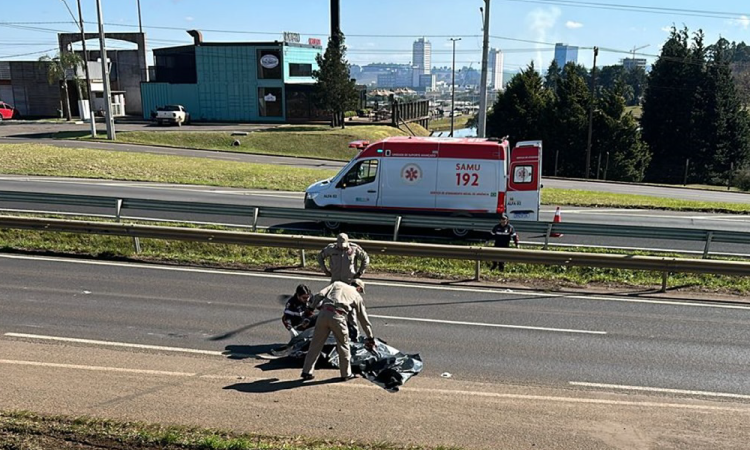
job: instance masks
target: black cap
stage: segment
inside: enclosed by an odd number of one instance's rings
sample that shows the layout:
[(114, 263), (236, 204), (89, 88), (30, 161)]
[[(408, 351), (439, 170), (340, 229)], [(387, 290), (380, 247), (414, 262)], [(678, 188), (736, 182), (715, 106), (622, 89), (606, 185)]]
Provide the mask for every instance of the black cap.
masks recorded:
[(502, 213), (498, 215), (500, 220), (506, 219), (507, 221), (508, 217), (506, 213)]

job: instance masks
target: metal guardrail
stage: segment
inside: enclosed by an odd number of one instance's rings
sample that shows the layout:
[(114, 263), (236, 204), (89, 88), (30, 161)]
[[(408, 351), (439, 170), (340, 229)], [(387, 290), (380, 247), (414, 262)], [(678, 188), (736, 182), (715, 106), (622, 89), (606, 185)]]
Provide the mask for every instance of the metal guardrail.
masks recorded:
[[(359, 241), (373, 255), (389, 255), (413, 257), (424, 257), (476, 261), (476, 274), (475, 279), (479, 279), (480, 262), (499, 260), (522, 263), (569, 266), (581, 266), (662, 272), (662, 290), (666, 290), (668, 273), (693, 273), (738, 276), (750, 276), (750, 262), (670, 258), (660, 257), (526, 250), (503, 248), (395, 242), (390, 241)], [(288, 248), (317, 251), (329, 243), (331, 239), (311, 236), (243, 232), (100, 222), (76, 221), (56, 219), (17, 217), (0, 217), (0, 228), (89, 234), (203, 242), (268, 247)]]
[[(495, 219), (416, 215), (404, 215), (293, 208), (263, 207), (201, 202), (190, 202), (80, 195), (38, 193), (11, 191), (0, 191), (0, 201), (27, 203), (39, 203), (83, 207), (114, 208), (114, 217), (121, 218), (123, 210), (155, 211), (252, 218), (249, 225), (256, 231), (259, 218), (286, 219), (300, 221), (331, 222), (393, 226), (393, 239), (397, 241), (400, 229), (404, 227), (454, 229), (489, 231), (496, 223)], [(528, 222), (518, 221), (513, 223), (517, 231), (545, 236), (544, 250), (549, 246), (549, 238), (556, 233), (574, 235), (623, 237), (705, 242), (703, 257), (707, 259), (713, 242), (750, 245), (750, 233), (730, 231), (640, 226), (606, 225), (575, 223)]]

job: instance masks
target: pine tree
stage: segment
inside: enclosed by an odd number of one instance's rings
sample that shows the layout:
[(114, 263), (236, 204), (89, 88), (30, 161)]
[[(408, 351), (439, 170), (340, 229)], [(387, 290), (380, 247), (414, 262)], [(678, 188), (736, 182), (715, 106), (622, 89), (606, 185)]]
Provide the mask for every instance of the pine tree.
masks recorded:
[(496, 100), (487, 118), (487, 136), (501, 137), (509, 135), (512, 141), (539, 139), (543, 138), (542, 130), (543, 126), (542, 120), (548, 103), (548, 96), (543, 87), (543, 80), (532, 64), (517, 74), (510, 80), (504, 91), (499, 92)]
[(643, 138), (652, 153), (652, 160), (647, 172), (648, 181), (678, 183), (682, 181), (686, 159), (690, 158), (694, 143), (692, 139), (693, 116), (692, 112), (696, 98), (696, 86), (700, 80), (701, 65), (693, 66), (699, 62), (691, 59), (692, 52), (688, 45), (688, 34), (687, 29), (678, 30), (673, 28), (669, 38), (662, 48), (662, 52), (653, 67), (648, 79), (648, 86), (645, 94), (641, 122)]
[(349, 64), (345, 58), (346, 52), (343, 33), (336, 39), (330, 38), (324, 55), (317, 54), (316, 59), (319, 69), (312, 72), (316, 82), (315, 86), (317, 101), (320, 108), (329, 112), (332, 118), (331, 125), (345, 127), (344, 112), (356, 108), (358, 100), (358, 93), (354, 80), (349, 78)]
[(583, 177), (585, 173), (588, 124), (588, 114), (590, 102), (590, 91), (577, 66), (573, 64), (568, 64), (564, 67), (562, 79), (558, 84), (556, 99), (548, 115), (547, 128), (551, 135), (547, 147), (554, 147), (555, 152), (559, 152), (559, 166), (558, 175), (572, 177)]

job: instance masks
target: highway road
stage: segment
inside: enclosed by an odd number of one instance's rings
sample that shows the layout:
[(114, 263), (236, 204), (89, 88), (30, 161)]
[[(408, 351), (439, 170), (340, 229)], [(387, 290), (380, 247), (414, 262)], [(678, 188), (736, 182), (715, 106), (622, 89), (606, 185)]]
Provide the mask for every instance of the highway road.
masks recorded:
[[(184, 156), (217, 159), (231, 161), (293, 166), (298, 167), (328, 169), (335, 170), (344, 166), (345, 162), (299, 158), (293, 158), (204, 150), (98, 142), (55, 140), (48, 137), (59, 131), (87, 131), (87, 125), (47, 124), (15, 124), (7, 123), (0, 127), (0, 143), (40, 143), (70, 148), (93, 148), (114, 151), (141, 152), (154, 154)], [(701, 190), (634, 184), (549, 178), (544, 180), (544, 186), (549, 188), (570, 189), (626, 194), (635, 194), (686, 200), (739, 203), (750, 203), (750, 194), (733, 192)], [(243, 124), (213, 125), (208, 124), (183, 127), (182, 131), (252, 131), (267, 127), (263, 125), (258, 126)], [(121, 124), (118, 129), (125, 131), (145, 131), (156, 132), (168, 131), (172, 129), (145, 124), (134, 124)]]
[[(337, 409), (352, 414), (346, 430), (318, 427), (321, 417), (297, 421), (281, 420), (276, 430), (347, 438), (353, 430), (366, 437), (460, 444), (473, 448), (495, 448), (506, 439), (521, 439), (527, 449), (534, 438), (541, 448), (740, 448), (747, 443), (750, 396), (748, 365), (750, 358), (750, 303), (705, 303), (689, 299), (552, 294), (530, 290), (515, 291), (468, 286), (454, 287), (368, 279), (366, 301), (376, 335), (407, 353), (419, 352), (426, 368), (399, 393), (409, 404), (368, 389), (364, 380), (354, 381), (355, 391), (324, 384), (301, 391), (296, 363), (257, 360), (247, 356), (265, 352), (288, 336), (280, 324), (281, 298), (302, 281), (319, 290), (325, 283), (321, 277), (298, 272), (275, 274), (8, 255), (0, 255), (0, 348), (4, 348), (0, 371), (11, 390), (0, 401), (0, 406), (26, 406), (32, 399), (51, 411), (78, 411), (87, 407), (100, 414), (143, 418), (163, 409), (156, 397), (163, 392), (173, 404), (176, 387), (200, 406), (204, 424), (233, 414), (242, 393), (266, 394), (251, 397), (259, 419), (245, 420), (244, 427), (257, 429), (277, 402), (327, 403), (338, 394), (346, 397)], [(99, 387), (89, 395), (97, 400), (89, 405), (80, 395), (80, 379)], [(195, 411), (188, 405), (161, 420), (186, 421)], [(401, 422), (405, 429), (377, 429), (381, 421)], [(336, 370), (318, 370), (320, 382), (338, 375)], [(188, 379), (213, 380), (213, 388), (179, 379)], [(220, 383), (231, 392), (217, 394), (215, 383)], [(188, 356), (177, 366), (175, 354)], [(223, 352), (230, 359), (218, 366)], [(485, 423), (491, 416), (498, 428)], [(520, 402), (512, 408), (502, 402)]]
[[(194, 186), (100, 180), (89, 180), (49, 177), (11, 176), (0, 176), (0, 190), (47, 193), (117, 196), (175, 201), (190, 201), (253, 206), (270, 206), (294, 208), (302, 207), (303, 194), (299, 192), (253, 190), (200, 186)], [(564, 221), (602, 224), (677, 227), (750, 232), (750, 216), (742, 215), (672, 212), (666, 211), (609, 209), (599, 208), (564, 208), (562, 213)], [(620, 247), (631, 247), (702, 252), (704, 245), (700, 242), (685, 242), (650, 239), (641, 239), (575, 236), (564, 236), (556, 239), (555, 243), (575, 245), (590, 245)], [(248, 219), (243, 217), (167, 214), (144, 211), (129, 211), (130, 216), (238, 224), (247, 224)], [(260, 226), (277, 227), (307, 233), (321, 232), (320, 224), (298, 222), (293, 223), (265, 219), (260, 222)], [(29, 204), (25, 205), (0, 201), (0, 208), (13, 209), (56, 211), (65, 211), (70, 209), (52, 205)], [(393, 234), (390, 228), (350, 227), (351, 233), (386, 238)], [(716, 243), (712, 245), (712, 252), (738, 254), (750, 254), (749, 246), (735, 246)], [(543, 205), (541, 219), (550, 222), (554, 214), (554, 207)], [(81, 208), (74, 211), (112, 215), (115, 211)], [(521, 235), (522, 240), (528, 242), (543, 243), (543, 236)], [(406, 230), (401, 236), (405, 238), (419, 234), (422, 230)]]

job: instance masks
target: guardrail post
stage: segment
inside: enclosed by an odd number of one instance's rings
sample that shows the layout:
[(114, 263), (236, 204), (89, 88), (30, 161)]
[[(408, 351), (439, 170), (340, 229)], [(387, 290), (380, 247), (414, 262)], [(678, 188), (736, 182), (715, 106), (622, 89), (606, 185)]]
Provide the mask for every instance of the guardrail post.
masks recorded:
[(396, 241), (398, 240), (398, 236), (402, 220), (402, 216), (397, 216), (395, 223), (394, 228), (393, 240)]
[[(116, 212), (115, 217), (117, 223), (121, 222), (121, 215), (123, 200), (121, 199), (117, 199), (116, 204)], [(141, 253), (141, 249), (139, 237), (133, 237), (134, 250), (137, 254)]]
[(255, 207), (253, 213), (252, 231), (255, 232), (257, 231), (257, 224), (259, 213), (259, 208), (257, 207)]
[(662, 273), (662, 284), (660, 292), (665, 293), (667, 289), (667, 284), (669, 272), (666, 271)]
[(474, 281), (480, 281), (480, 276), (481, 262), (478, 258), (475, 262), (475, 274)]
[(551, 234), (553, 225), (554, 224), (550, 223), (547, 228), (545, 236), (545, 240), (543, 248), (543, 250), (547, 250), (548, 249), (549, 241)]
[(306, 254), (304, 249), (302, 249), (300, 253), (300, 264), (303, 269), (306, 265)]
[(709, 255), (709, 251), (710, 245), (712, 242), (713, 235), (713, 231), (708, 231), (707, 233), (706, 242), (703, 255), (703, 259), (708, 259)]

